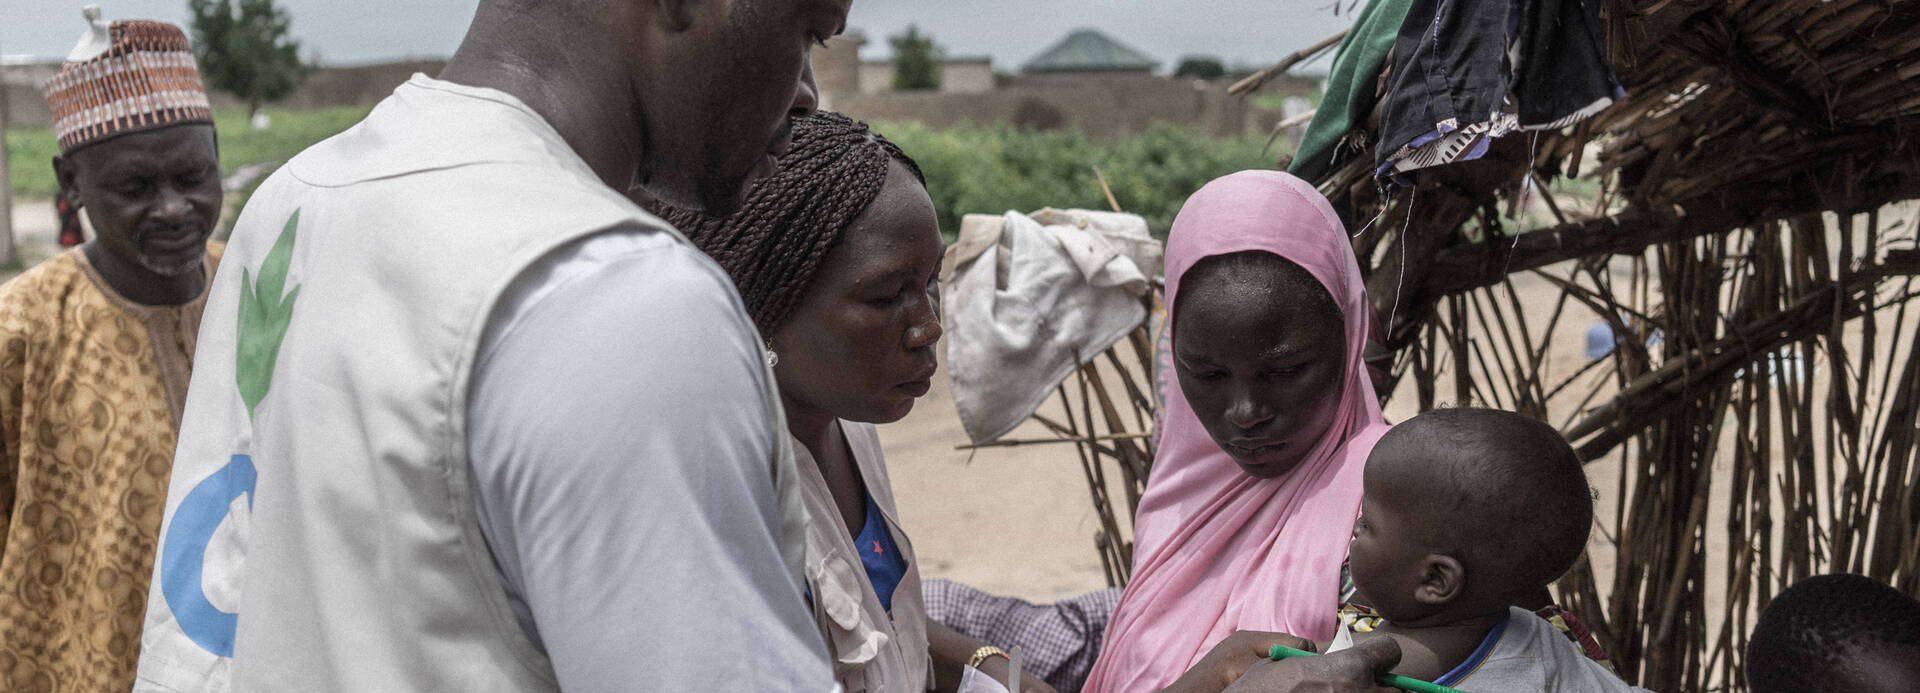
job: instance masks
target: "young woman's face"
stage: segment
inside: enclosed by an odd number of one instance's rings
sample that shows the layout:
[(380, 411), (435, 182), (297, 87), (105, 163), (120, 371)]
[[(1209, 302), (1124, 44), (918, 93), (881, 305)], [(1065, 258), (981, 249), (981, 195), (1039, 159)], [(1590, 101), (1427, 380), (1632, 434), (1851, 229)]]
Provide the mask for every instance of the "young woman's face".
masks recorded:
[(1340, 313), (1325, 289), (1301, 267), (1270, 253), (1256, 252), (1254, 257), (1220, 256), (1204, 259), (1187, 273), (1175, 305), (1173, 350), (1176, 375), (1189, 405), (1214, 441), (1249, 475), (1266, 478), (1282, 475), (1296, 467), (1330, 427), (1335, 417), (1345, 373), (1345, 335)]
[(878, 196), (823, 259), (820, 269), (787, 321), (777, 330), (772, 341), (780, 360), (774, 369), (784, 398), (792, 405), (852, 421), (884, 423), (899, 420), (911, 410), (915, 399), (927, 393), (937, 365), (934, 347), (942, 333), (939, 321), (937, 276), (943, 248), (933, 205), (923, 186), (899, 162), (893, 162)]

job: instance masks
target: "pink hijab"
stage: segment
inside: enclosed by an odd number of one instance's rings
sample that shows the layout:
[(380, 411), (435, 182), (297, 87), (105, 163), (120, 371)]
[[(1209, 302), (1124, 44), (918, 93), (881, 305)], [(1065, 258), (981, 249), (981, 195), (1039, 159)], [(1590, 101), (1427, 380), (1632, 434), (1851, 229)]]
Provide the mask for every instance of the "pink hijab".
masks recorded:
[(1261, 479), (1246, 474), (1214, 443), (1186, 401), (1170, 363), (1161, 363), (1161, 386), (1166, 394), (1158, 451), (1136, 521), (1134, 571), (1106, 633), (1104, 644), (1085, 690), (1092, 693), (1150, 691), (1169, 685), (1234, 630), (1277, 631), (1322, 641), (1333, 636), (1341, 570), (1359, 505), (1365, 457), (1386, 429), (1362, 359), (1369, 310), (1359, 269), (1344, 229), (1330, 205), (1310, 184), (1278, 171), (1243, 171), (1212, 181), (1188, 199), (1173, 224), (1166, 251), (1167, 306), (1174, 306), (1184, 273), (1203, 257), (1249, 250), (1267, 250), (1305, 268), (1329, 291), (1342, 312), (1346, 337), (1345, 380), (1338, 402), (1340, 414), (1298, 468), (1279, 478)]

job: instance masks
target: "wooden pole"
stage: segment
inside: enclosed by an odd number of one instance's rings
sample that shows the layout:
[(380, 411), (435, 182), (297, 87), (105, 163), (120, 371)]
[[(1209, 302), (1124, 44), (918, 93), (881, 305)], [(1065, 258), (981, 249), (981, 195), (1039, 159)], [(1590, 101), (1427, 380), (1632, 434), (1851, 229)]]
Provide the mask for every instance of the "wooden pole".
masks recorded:
[(5, 77), (0, 77), (0, 265), (11, 265), (17, 260), (14, 233), (12, 222), (12, 195), (10, 175), (10, 154), (6, 143), (7, 125), (10, 107), (8, 94), (9, 86)]

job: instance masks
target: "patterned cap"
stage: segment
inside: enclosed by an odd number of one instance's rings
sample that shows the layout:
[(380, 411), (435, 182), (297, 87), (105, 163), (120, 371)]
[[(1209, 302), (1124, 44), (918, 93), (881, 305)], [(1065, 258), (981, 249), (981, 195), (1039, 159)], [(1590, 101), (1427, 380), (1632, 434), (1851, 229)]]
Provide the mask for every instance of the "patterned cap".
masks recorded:
[(117, 21), (106, 27), (100, 20), (99, 7), (89, 5), (83, 13), (92, 25), (57, 73), (40, 87), (53, 118), (59, 148), (63, 155), (88, 144), (119, 135), (182, 123), (213, 123), (208, 97), (184, 32), (177, 25), (145, 20)]

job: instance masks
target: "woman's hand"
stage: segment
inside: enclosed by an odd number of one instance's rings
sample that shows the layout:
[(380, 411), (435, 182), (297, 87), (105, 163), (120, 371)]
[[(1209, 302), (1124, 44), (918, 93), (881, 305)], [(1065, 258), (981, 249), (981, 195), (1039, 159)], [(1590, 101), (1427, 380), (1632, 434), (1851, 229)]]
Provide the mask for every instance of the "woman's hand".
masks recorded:
[(1161, 693), (1218, 693), (1231, 685), (1257, 663), (1268, 659), (1273, 644), (1309, 651), (1317, 651), (1313, 642), (1287, 634), (1256, 631), (1237, 631), (1214, 646), (1202, 660)]
[(1377, 676), (1390, 672), (1399, 661), (1401, 654), (1398, 642), (1388, 636), (1361, 641), (1352, 648), (1328, 655), (1289, 658), (1284, 660), (1256, 662), (1236, 681), (1226, 689), (1226, 693), (1369, 693), (1395, 690), (1377, 685), (1374, 680)]
[[(958, 688), (965, 664), (974, 652), (985, 643), (958, 632), (950, 627), (929, 618), (927, 622), (927, 631), (936, 679), (934, 690), (938, 692), (954, 691)], [(982, 661), (978, 668), (980, 672), (1003, 684), (1008, 683), (1010, 663), (1007, 657), (991, 656)], [(1030, 673), (1022, 672), (1022, 693), (1056, 693), (1055, 689)]]
[[(994, 656), (986, 659), (977, 667), (980, 671), (995, 680), (1004, 684), (1009, 682), (1010, 662), (1007, 657)], [(1022, 678), (1021, 689), (1022, 693), (1056, 693), (1055, 689), (1029, 672), (1022, 672)]]

